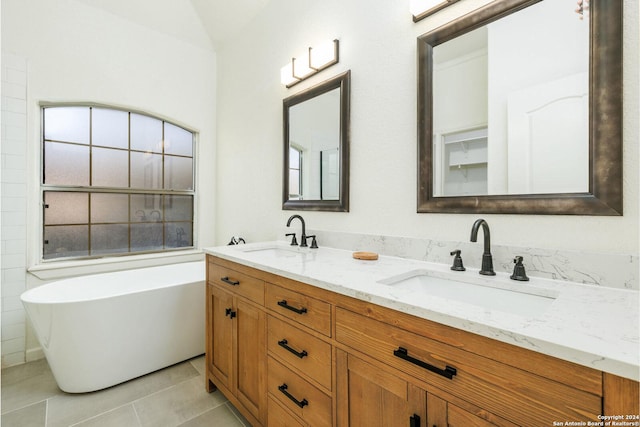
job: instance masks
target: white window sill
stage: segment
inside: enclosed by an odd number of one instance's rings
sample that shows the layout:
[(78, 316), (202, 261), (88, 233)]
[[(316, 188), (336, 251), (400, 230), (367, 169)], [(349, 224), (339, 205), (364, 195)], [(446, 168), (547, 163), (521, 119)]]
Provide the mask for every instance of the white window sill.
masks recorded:
[(204, 260), (204, 251), (197, 249), (190, 250), (152, 254), (137, 255), (116, 257), (108, 257), (96, 259), (53, 262), (40, 264), (30, 267), (27, 271), (39, 279), (46, 281), (69, 277), (131, 269)]

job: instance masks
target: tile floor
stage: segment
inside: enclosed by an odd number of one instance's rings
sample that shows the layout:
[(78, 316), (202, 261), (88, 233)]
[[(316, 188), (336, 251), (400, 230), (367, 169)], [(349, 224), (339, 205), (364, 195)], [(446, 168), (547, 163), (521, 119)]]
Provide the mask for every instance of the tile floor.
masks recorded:
[(235, 409), (219, 391), (210, 394), (205, 391), (204, 368), (204, 355), (101, 391), (83, 394), (67, 394), (58, 389), (49, 367), (44, 359), (4, 369), (1, 373), (1, 427), (165, 427), (196, 427), (203, 426), (226, 427), (245, 427), (250, 425)]

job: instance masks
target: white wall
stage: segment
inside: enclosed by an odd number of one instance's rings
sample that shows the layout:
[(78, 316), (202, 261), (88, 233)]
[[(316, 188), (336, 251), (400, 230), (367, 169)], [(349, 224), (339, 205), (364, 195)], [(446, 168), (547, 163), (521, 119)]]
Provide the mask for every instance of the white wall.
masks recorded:
[[(362, 2), (334, 0), (279, 0), (270, 2), (241, 36), (218, 51), (218, 180), (217, 243), (224, 244), (229, 235), (239, 234), (251, 241), (279, 238), (290, 212), (281, 210), (282, 160), (282, 99), (348, 69), (352, 69), (351, 174), (350, 213), (303, 212), (307, 226), (314, 229), (385, 235), (407, 236), (452, 241), (468, 241), (472, 221), (481, 216), (489, 220), (493, 244), (612, 253), (638, 254), (638, 142), (639, 136), (638, 83), (638, 1), (624, 0), (624, 75), (624, 217), (449, 214), (416, 214), (416, 37), (488, 1), (464, 0), (418, 23), (412, 23), (408, 0)], [(279, 71), (295, 52), (333, 38), (340, 38), (340, 63), (289, 90), (279, 84)]]
[[(3, 242), (3, 329), (2, 340), (24, 338), (4, 333), (7, 321), (21, 323), (24, 332), (25, 320), (17, 296), (25, 287), (25, 266), (30, 267), (38, 263), (40, 246), (39, 205), (40, 129), (39, 102), (89, 102), (106, 104), (146, 112), (182, 125), (198, 133), (199, 179), (196, 185), (200, 195), (195, 216), (200, 219), (196, 239), (199, 246), (214, 245), (215, 203), (214, 182), (215, 178), (216, 56), (214, 51), (167, 35), (74, 0), (2, 0), (2, 51), (5, 56), (26, 62), (26, 124), (14, 139), (23, 143), (2, 146), (3, 164), (10, 161), (8, 148), (21, 151), (27, 159), (15, 174), (26, 176), (26, 183), (21, 184), (22, 194), (27, 200), (27, 213), (20, 216), (21, 224), (7, 222), (13, 217), (2, 211), (3, 238), (8, 238), (7, 231), (26, 241), (19, 251), (7, 258), (5, 250), (10, 248)], [(3, 166), (3, 206), (10, 206), (14, 184), (7, 185)], [(6, 259), (21, 260), (21, 274), (8, 274), (6, 269), (15, 267), (6, 263)], [(19, 313), (5, 311), (5, 287), (15, 291), (7, 306)], [(3, 351), (3, 365), (14, 364), (19, 355), (10, 356)], [(12, 350), (24, 353), (24, 347), (10, 346)], [(34, 277), (27, 275), (26, 288)], [(8, 87), (3, 80), (3, 98)], [(192, 25), (202, 25), (196, 17)]]
[(2, 207), (1, 214), (1, 276), (2, 314), (1, 318), (2, 356), (2, 365), (19, 363), (24, 360), (25, 336), (25, 317), (23, 308), (19, 298), (26, 286), (26, 225), (27, 203), (26, 191), (27, 183), (26, 165), (27, 163), (26, 136), (27, 116), (26, 112), (27, 64), (24, 58), (13, 55), (2, 54), (2, 108), (1, 185)]

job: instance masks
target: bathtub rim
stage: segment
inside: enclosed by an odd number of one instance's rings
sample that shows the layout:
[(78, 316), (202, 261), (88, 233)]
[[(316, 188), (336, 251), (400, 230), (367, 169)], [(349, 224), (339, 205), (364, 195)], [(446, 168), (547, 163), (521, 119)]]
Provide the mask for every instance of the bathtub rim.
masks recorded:
[(192, 262), (205, 260), (205, 252), (201, 249), (190, 249), (188, 250), (133, 255), (113, 256), (107, 256), (100, 258), (77, 260), (54, 260), (44, 261), (26, 268), (29, 274), (43, 281), (49, 281), (89, 275), (129, 270), (173, 264)]
[[(117, 298), (133, 294), (137, 294), (162, 289), (186, 285), (194, 283), (204, 283), (206, 280), (206, 264), (203, 258), (203, 260), (156, 265), (147, 267), (124, 269), (113, 271), (69, 277), (51, 281), (27, 290), (20, 295), (20, 300), (23, 305), (49, 305), (72, 304), (95, 301), (112, 298)], [(81, 297), (70, 297), (59, 300), (42, 298), (40, 294), (48, 292), (53, 287), (66, 286), (70, 287), (64, 291), (72, 290), (72, 286), (83, 286), (80, 282), (85, 280), (89, 281), (96, 276), (108, 276), (122, 274), (123, 276), (130, 271), (143, 271), (147, 269), (158, 269), (175, 267), (184, 264), (201, 264), (203, 274), (201, 278), (192, 278), (182, 281), (174, 280), (169, 283), (163, 283), (159, 286), (154, 286), (147, 284), (137, 289), (128, 288), (117, 292), (105, 293), (98, 293), (94, 295), (88, 295), (86, 294)], [(104, 277), (99, 280), (104, 281)]]

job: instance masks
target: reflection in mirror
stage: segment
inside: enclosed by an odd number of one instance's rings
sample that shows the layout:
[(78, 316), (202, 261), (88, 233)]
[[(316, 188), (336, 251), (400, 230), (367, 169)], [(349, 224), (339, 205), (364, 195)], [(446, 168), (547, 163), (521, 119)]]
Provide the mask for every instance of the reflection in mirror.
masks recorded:
[[(340, 88), (336, 88), (289, 108), (289, 130), (290, 174), (290, 199), (307, 200), (337, 200), (339, 184), (337, 180), (332, 182), (335, 188), (329, 189), (323, 195), (323, 153), (330, 150), (338, 152), (340, 139)], [(292, 155), (297, 158), (291, 159)]]
[(620, 164), (621, 156), (621, 1), (592, 1), (589, 10), (576, 10), (573, 0), (508, 0), (503, 2), (495, 2), (419, 38), (419, 177), (418, 212), (475, 212), (619, 215), (622, 209)]
[(350, 72), (346, 72), (334, 78), (284, 100), (284, 158), (283, 209), (298, 209), (340, 211), (348, 211), (348, 164), (349, 86)]
[[(576, 13), (574, 5), (567, 1), (543, 1), (433, 48), (433, 68), (434, 194), (439, 196), (588, 192), (588, 74), (589, 23)], [(540, 22), (545, 22), (544, 30), (540, 32)]]

